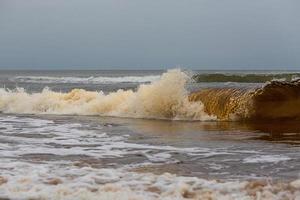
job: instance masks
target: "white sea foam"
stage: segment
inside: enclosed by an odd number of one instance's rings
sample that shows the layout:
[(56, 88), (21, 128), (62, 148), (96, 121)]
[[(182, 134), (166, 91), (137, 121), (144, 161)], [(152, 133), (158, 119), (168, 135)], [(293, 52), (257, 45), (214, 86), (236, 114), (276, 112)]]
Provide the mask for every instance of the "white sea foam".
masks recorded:
[[(21, 157), (35, 155), (72, 156), (83, 155), (99, 159), (102, 158), (119, 158), (128, 156), (141, 155), (142, 159), (138, 165), (159, 163), (175, 163), (179, 161), (173, 156), (175, 155), (207, 157), (209, 155), (224, 155), (223, 151), (209, 149), (196, 147), (190, 148), (184, 148), (162, 145), (139, 144), (128, 142), (128, 135), (113, 135), (106, 133), (100, 125), (91, 130), (81, 124), (74, 123), (60, 124), (55, 123), (51, 120), (37, 119), (25, 117), (5, 116), (7, 117), (0, 117), (0, 127), (2, 134), (0, 134), (0, 140), (7, 142), (1, 144), (3, 147), (0, 152), (0, 156)], [(134, 167), (134, 165), (130, 165), (127, 167)]]
[[(174, 163), (178, 157), (192, 156), (198, 159), (227, 154), (241, 154), (240, 150), (229, 152), (222, 148), (202, 148), (196, 147), (190, 148), (165, 145), (137, 144), (130, 142), (128, 135), (122, 134), (118, 135), (106, 132), (105, 126), (96, 123), (91, 128), (90, 124), (65, 122), (61, 123), (51, 120), (34, 117), (2, 115), (0, 119), (0, 150), (0, 198), (17, 199), (65, 199), (70, 200), (79, 199), (114, 199), (118, 200), (163, 199), (167, 200), (176, 199), (219, 199), (238, 200), (243, 199), (247, 200), (262, 199), (296, 199), (300, 194), (299, 180), (284, 184), (273, 185), (244, 181), (223, 181), (209, 180), (192, 177), (187, 177), (166, 173), (155, 175), (151, 173), (139, 173), (131, 171), (138, 165), (151, 165)], [(102, 165), (102, 159), (119, 159), (135, 155), (139, 155), (139, 160), (137, 165), (133, 164), (125, 165), (119, 164), (115, 170)], [(254, 151), (246, 151), (246, 155), (258, 153)], [(68, 159), (73, 156), (78, 156), (76, 160)], [(217, 166), (219, 171), (223, 166)], [(98, 161), (98, 165), (94, 164)]]
[(78, 199), (102, 199), (131, 200), (150, 199), (148, 200), (161, 199), (167, 200), (176, 199), (206, 199), (219, 200), (223, 199), (234, 200), (254, 200), (259, 199), (263, 200), (284, 199), (297, 199), (300, 194), (298, 187), (297, 180), (288, 184), (271, 185), (258, 182), (236, 181), (221, 182), (214, 180), (208, 180), (191, 177), (186, 177), (178, 176), (166, 173), (161, 175), (156, 175), (148, 173), (136, 173), (113, 169), (98, 169), (86, 167), (81, 168), (75, 167), (70, 167), (66, 170), (51, 168), (42, 165), (36, 166), (32, 166), (29, 164), (15, 163), (12, 165), (8, 163), (0, 167), (9, 168), (15, 168), (15, 175), (6, 174), (0, 178), (0, 198), (19, 199), (65, 199), (69, 200)]
[(43, 84), (60, 83), (71, 83), (92, 84), (100, 84), (121, 83), (147, 83), (159, 80), (160, 76), (158, 75), (151, 75), (147, 76), (134, 76), (112, 77), (107, 77), (103, 76), (93, 77), (94, 76), (88, 77), (64, 77), (42, 76), (17, 76), (10, 79), (10, 80), (14, 82), (25, 83), (39, 83)]
[(243, 162), (246, 163), (277, 163), (279, 162), (291, 160), (291, 158), (283, 155), (261, 155), (257, 156), (252, 156), (244, 159)]

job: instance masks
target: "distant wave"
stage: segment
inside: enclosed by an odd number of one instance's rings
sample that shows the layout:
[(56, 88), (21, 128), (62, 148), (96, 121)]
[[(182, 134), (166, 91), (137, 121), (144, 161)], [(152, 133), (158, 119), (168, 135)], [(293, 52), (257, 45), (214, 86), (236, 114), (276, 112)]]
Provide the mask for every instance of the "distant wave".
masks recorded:
[(259, 74), (229, 74), (217, 73), (214, 73), (210, 74), (197, 74), (193, 76), (193, 79), (197, 82), (234, 82), (255, 83), (263, 83), (269, 81), (276, 80), (291, 81), (295, 80), (300, 79), (300, 73), (287, 73), (273, 74), (269, 73)]
[[(149, 75), (147, 76), (132, 76), (112, 77), (100, 76), (96, 77), (90, 76), (92, 77), (79, 77), (73, 76), (75, 77), (69, 76), (64, 77), (48, 76), (17, 76), (10, 79), (10, 81), (21, 83), (39, 83), (43, 84), (64, 83), (70, 83), (77, 84), (75, 83), (86, 84), (103, 84), (126, 83), (150, 83), (159, 80), (160, 75)], [(264, 83), (268, 81), (278, 80), (285, 81), (291, 81), (295, 80), (300, 79), (300, 73), (289, 73), (273, 74), (269, 73), (259, 74), (234, 74), (214, 73), (209, 74), (197, 74), (192, 77), (193, 81), (198, 83), (205, 82), (223, 82), (252, 83)]]
[(147, 83), (152, 82), (159, 79), (161, 77), (158, 75), (150, 75), (148, 76), (133, 76), (113, 77), (106, 77), (102, 76), (96, 77), (90, 76), (92, 77), (61, 77), (41, 76), (17, 76), (10, 79), (10, 80), (15, 82), (32, 83), (42, 83), (46, 84), (57, 83), (72, 83), (93, 84), (99, 84), (120, 83)]

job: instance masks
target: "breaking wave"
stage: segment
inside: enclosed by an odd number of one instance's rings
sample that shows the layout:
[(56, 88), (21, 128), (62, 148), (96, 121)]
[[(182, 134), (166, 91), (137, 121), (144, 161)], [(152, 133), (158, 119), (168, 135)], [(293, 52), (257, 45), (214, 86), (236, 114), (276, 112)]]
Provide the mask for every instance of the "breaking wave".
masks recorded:
[(201, 101), (204, 105), (206, 114), (217, 116), (218, 120), (253, 120), (296, 119), (300, 119), (300, 80), (299, 80), (289, 82), (283, 81), (272, 81), (259, 88), (254, 89), (244, 88), (222, 88), (204, 89), (194, 93), (189, 96), (189, 101)]
[(272, 81), (265, 84), (259, 88), (238, 88), (234, 87), (201, 89), (200, 91), (189, 94), (185, 88), (186, 84), (192, 78), (178, 69), (174, 69), (162, 74), (159, 79), (148, 84), (141, 84), (136, 91), (132, 90), (120, 90), (106, 94), (99, 92), (88, 91), (81, 89), (74, 89), (68, 93), (56, 92), (50, 90), (46, 88), (40, 93), (28, 93), (23, 89), (19, 88), (15, 90), (11, 91), (4, 88), (0, 89), (0, 111), (6, 113), (48, 114), (89, 115), (111, 116), (135, 118), (170, 119), (175, 120), (225, 120), (229, 121), (236, 120), (258, 120), (265, 119), (269, 120), (278, 119), (300, 119), (300, 80), (286, 81)]
[(147, 76), (134, 76), (114, 77), (92, 77), (94, 76), (88, 77), (62, 77), (42, 76), (19, 76), (11, 78), (10, 80), (14, 82), (27, 83), (42, 83), (46, 84), (57, 83), (71, 83), (92, 84), (99, 84), (120, 83), (147, 83), (159, 80), (160, 76), (158, 75), (151, 75)]
[(149, 84), (141, 84), (137, 91), (129, 90), (120, 90), (106, 94), (102, 92), (94, 92), (81, 89), (75, 89), (68, 93), (54, 92), (46, 88), (40, 93), (28, 93), (23, 89), (18, 89), (14, 91), (10, 91), (5, 89), (0, 89), (0, 111), (7, 113), (49, 114), (66, 114), (89, 115), (114, 116), (120, 117), (141, 118), (168, 119), (193, 120), (211, 120), (215, 118), (204, 113), (204, 108), (202, 102), (192, 102), (188, 100), (188, 93), (185, 86), (190, 77), (181, 71), (176, 69), (170, 70), (162, 75), (160, 79)]

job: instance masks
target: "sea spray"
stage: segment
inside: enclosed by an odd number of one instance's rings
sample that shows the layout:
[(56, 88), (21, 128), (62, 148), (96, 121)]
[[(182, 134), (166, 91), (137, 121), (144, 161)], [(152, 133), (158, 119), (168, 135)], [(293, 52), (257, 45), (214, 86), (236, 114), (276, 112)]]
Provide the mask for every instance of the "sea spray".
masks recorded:
[(102, 92), (94, 92), (81, 89), (74, 89), (68, 93), (55, 92), (46, 88), (40, 93), (28, 93), (23, 89), (18, 89), (11, 91), (4, 89), (0, 89), (0, 111), (7, 113), (45, 114), (91, 115), (112, 116), (120, 117), (141, 118), (166, 119), (193, 120), (211, 120), (216, 119), (212, 116), (207, 115), (204, 111), (204, 105), (200, 102), (192, 102), (188, 100), (188, 93), (185, 87), (190, 78), (187, 74), (178, 69), (165, 72), (158, 81), (154, 81), (150, 84), (141, 84), (136, 91), (130, 90), (120, 90), (106, 94)]

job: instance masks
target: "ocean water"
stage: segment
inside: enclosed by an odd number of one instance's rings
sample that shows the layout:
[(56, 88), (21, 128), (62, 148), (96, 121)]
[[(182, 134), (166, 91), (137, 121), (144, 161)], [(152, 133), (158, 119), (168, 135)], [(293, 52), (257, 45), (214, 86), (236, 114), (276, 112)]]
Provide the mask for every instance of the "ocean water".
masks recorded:
[[(0, 78), (0, 199), (233, 199), (300, 199), (300, 161), (299, 84), (297, 80), (297, 72), (265, 71), (240, 72), (236, 71), (184, 71), (176, 69), (167, 71), (1, 71)], [(212, 77), (216, 74), (244, 77), (248, 74), (260, 76), (253, 81), (230, 82), (226, 81), (204, 81), (192, 79), (197, 75), (201, 77), (204, 73)], [(278, 75), (293, 74), (293, 80), (277, 80)], [(262, 76), (269, 76), (276, 73), (270, 82), (260, 82)], [(271, 104), (271, 111), (266, 104)]]

